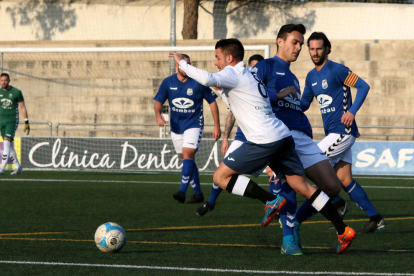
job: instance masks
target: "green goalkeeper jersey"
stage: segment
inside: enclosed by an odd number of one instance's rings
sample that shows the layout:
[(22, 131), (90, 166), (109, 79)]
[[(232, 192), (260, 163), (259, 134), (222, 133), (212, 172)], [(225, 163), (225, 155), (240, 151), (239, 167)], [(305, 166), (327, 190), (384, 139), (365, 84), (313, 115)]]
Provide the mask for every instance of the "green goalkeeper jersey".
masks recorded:
[(9, 90), (4, 90), (0, 87), (0, 124), (8, 122), (15, 122), (19, 120), (19, 102), (23, 102), (24, 100), (22, 93), (19, 89), (16, 88), (11, 86)]

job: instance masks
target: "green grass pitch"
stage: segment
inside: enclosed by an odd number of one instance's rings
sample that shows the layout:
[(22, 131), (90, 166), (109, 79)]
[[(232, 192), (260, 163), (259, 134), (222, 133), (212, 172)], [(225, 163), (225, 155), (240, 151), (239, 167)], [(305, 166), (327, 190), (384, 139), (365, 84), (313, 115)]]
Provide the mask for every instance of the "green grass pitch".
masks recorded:
[[(414, 177), (355, 176), (356, 180), (364, 187), (369, 197), (379, 212), (386, 218), (387, 225), (384, 231), (357, 236), (350, 249), (342, 255), (335, 254), (337, 241), (335, 231), (328, 229), (328, 222), (319, 214), (303, 225), (301, 231), (304, 256), (287, 256), (280, 253), (282, 230), (274, 223), (267, 227), (260, 226), (264, 213), (264, 206), (258, 201), (231, 195), (224, 191), (218, 200), (215, 210), (202, 217), (196, 216), (196, 210), (201, 204), (179, 204), (171, 197), (179, 188), (180, 174), (145, 174), (81, 172), (38, 172), (29, 172), (13, 177), (8, 172), (0, 178), (1, 205), (0, 236), (0, 275), (264, 275), (268, 273), (283, 275), (349, 275), (353, 273), (379, 275), (414, 274), (414, 212), (413, 208), (414, 188)], [(93, 239), (96, 228), (104, 222), (116, 222), (126, 230), (127, 243), (120, 253), (106, 254), (96, 248)], [(358, 230), (367, 222), (366, 214), (352, 202), (352, 208), (345, 218), (346, 223)], [(212, 175), (201, 175), (202, 189), (207, 200), (210, 193)], [(267, 189), (267, 178), (263, 176), (257, 179)], [(342, 192), (343, 199), (351, 202), (347, 194)], [(187, 196), (193, 195), (190, 187)], [(304, 200), (298, 196), (299, 205)]]

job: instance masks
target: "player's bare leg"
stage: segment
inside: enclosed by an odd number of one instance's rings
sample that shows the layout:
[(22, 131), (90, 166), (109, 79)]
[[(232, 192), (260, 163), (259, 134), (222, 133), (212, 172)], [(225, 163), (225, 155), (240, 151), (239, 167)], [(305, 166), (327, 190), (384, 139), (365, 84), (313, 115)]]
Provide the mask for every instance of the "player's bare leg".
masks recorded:
[(313, 182), (323, 191), (330, 197), (336, 196), (340, 193), (341, 189), (341, 183), (331, 166), (328, 160), (323, 160), (309, 167), (305, 170), (306, 177), (310, 179)]

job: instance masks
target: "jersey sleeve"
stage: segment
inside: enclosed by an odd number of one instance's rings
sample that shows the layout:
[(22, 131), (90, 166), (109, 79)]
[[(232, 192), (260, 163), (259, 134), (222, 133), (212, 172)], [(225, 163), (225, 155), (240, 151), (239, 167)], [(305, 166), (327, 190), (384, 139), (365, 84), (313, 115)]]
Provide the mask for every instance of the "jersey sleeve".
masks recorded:
[(154, 100), (162, 103), (163, 104), (168, 97), (168, 86), (167, 81), (168, 80), (164, 79), (160, 86), (158, 91), (154, 98)]
[(24, 98), (22, 92), (19, 90), (18, 92), (17, 101), (20, 102), (24, 102)]
[(210, 88), (205, 86), (201, 86), (202, 93), (203, 97), (209, 104), (213, 103), (216, 99), (217, 97), (213, 90)]
[(342, 83), (347, 86), (352, 87), (354, 86), (358, 78), (358, 76), (352, 72), (349, 68), (341, 64), (335, 64), (337, 65), (333, 67), (333, 71), (338, 80)]
[(311, 88), (311, 81), (309, 75), (309, 73), (306, 78), (305, 85), (300, 102), (300, 106), (303, 112), (304, 112), (309, 109), (310, 106), (312, 102), (314, 95), (314, 94)]
[(211, 86), (221, 88), (236, 88), (239, 82), (239, 77), (235, 70), (230, 66), (225, 67), (224, 69), (217, 73), (211, 73), (205, 70), (197, 68), (188, 64), (185, 60), (181, 60), (179, 64), (180, 68), (191, 78), (195, 80), (201, 84), (207, 86)]
[(364, 80), (354, 73), (348, 68), (342, 65), (337, 67), (335, 73), (338, 78), (340, 82), (349, 87), (353, 87), (357, 88), (357, 92), (354, 103), (348, 111), (355, 115), (362, 105), (369, 91), (370, 87)]

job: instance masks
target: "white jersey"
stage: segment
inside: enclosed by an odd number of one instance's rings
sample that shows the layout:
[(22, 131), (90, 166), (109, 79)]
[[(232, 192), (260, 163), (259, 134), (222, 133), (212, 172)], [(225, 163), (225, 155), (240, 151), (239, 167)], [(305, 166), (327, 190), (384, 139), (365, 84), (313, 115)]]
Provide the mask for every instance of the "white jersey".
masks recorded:
[(257, 144), (265, 144), (275, 142), (291, 135), (289, 129), (274, 115), (265, 87), (255, 73), (248, 69), (243, 60), (234, 66), (227, 66), (218, 73), (210, 73), (204, 70), (188, 65), (186, 61), (182, 60), (179, 64), (181, 69), (191, 78), (206, 86), (211, 86), (221, 88), (220, 94), (223, 101), (227, 104), (234, 115), (247, 140)]

